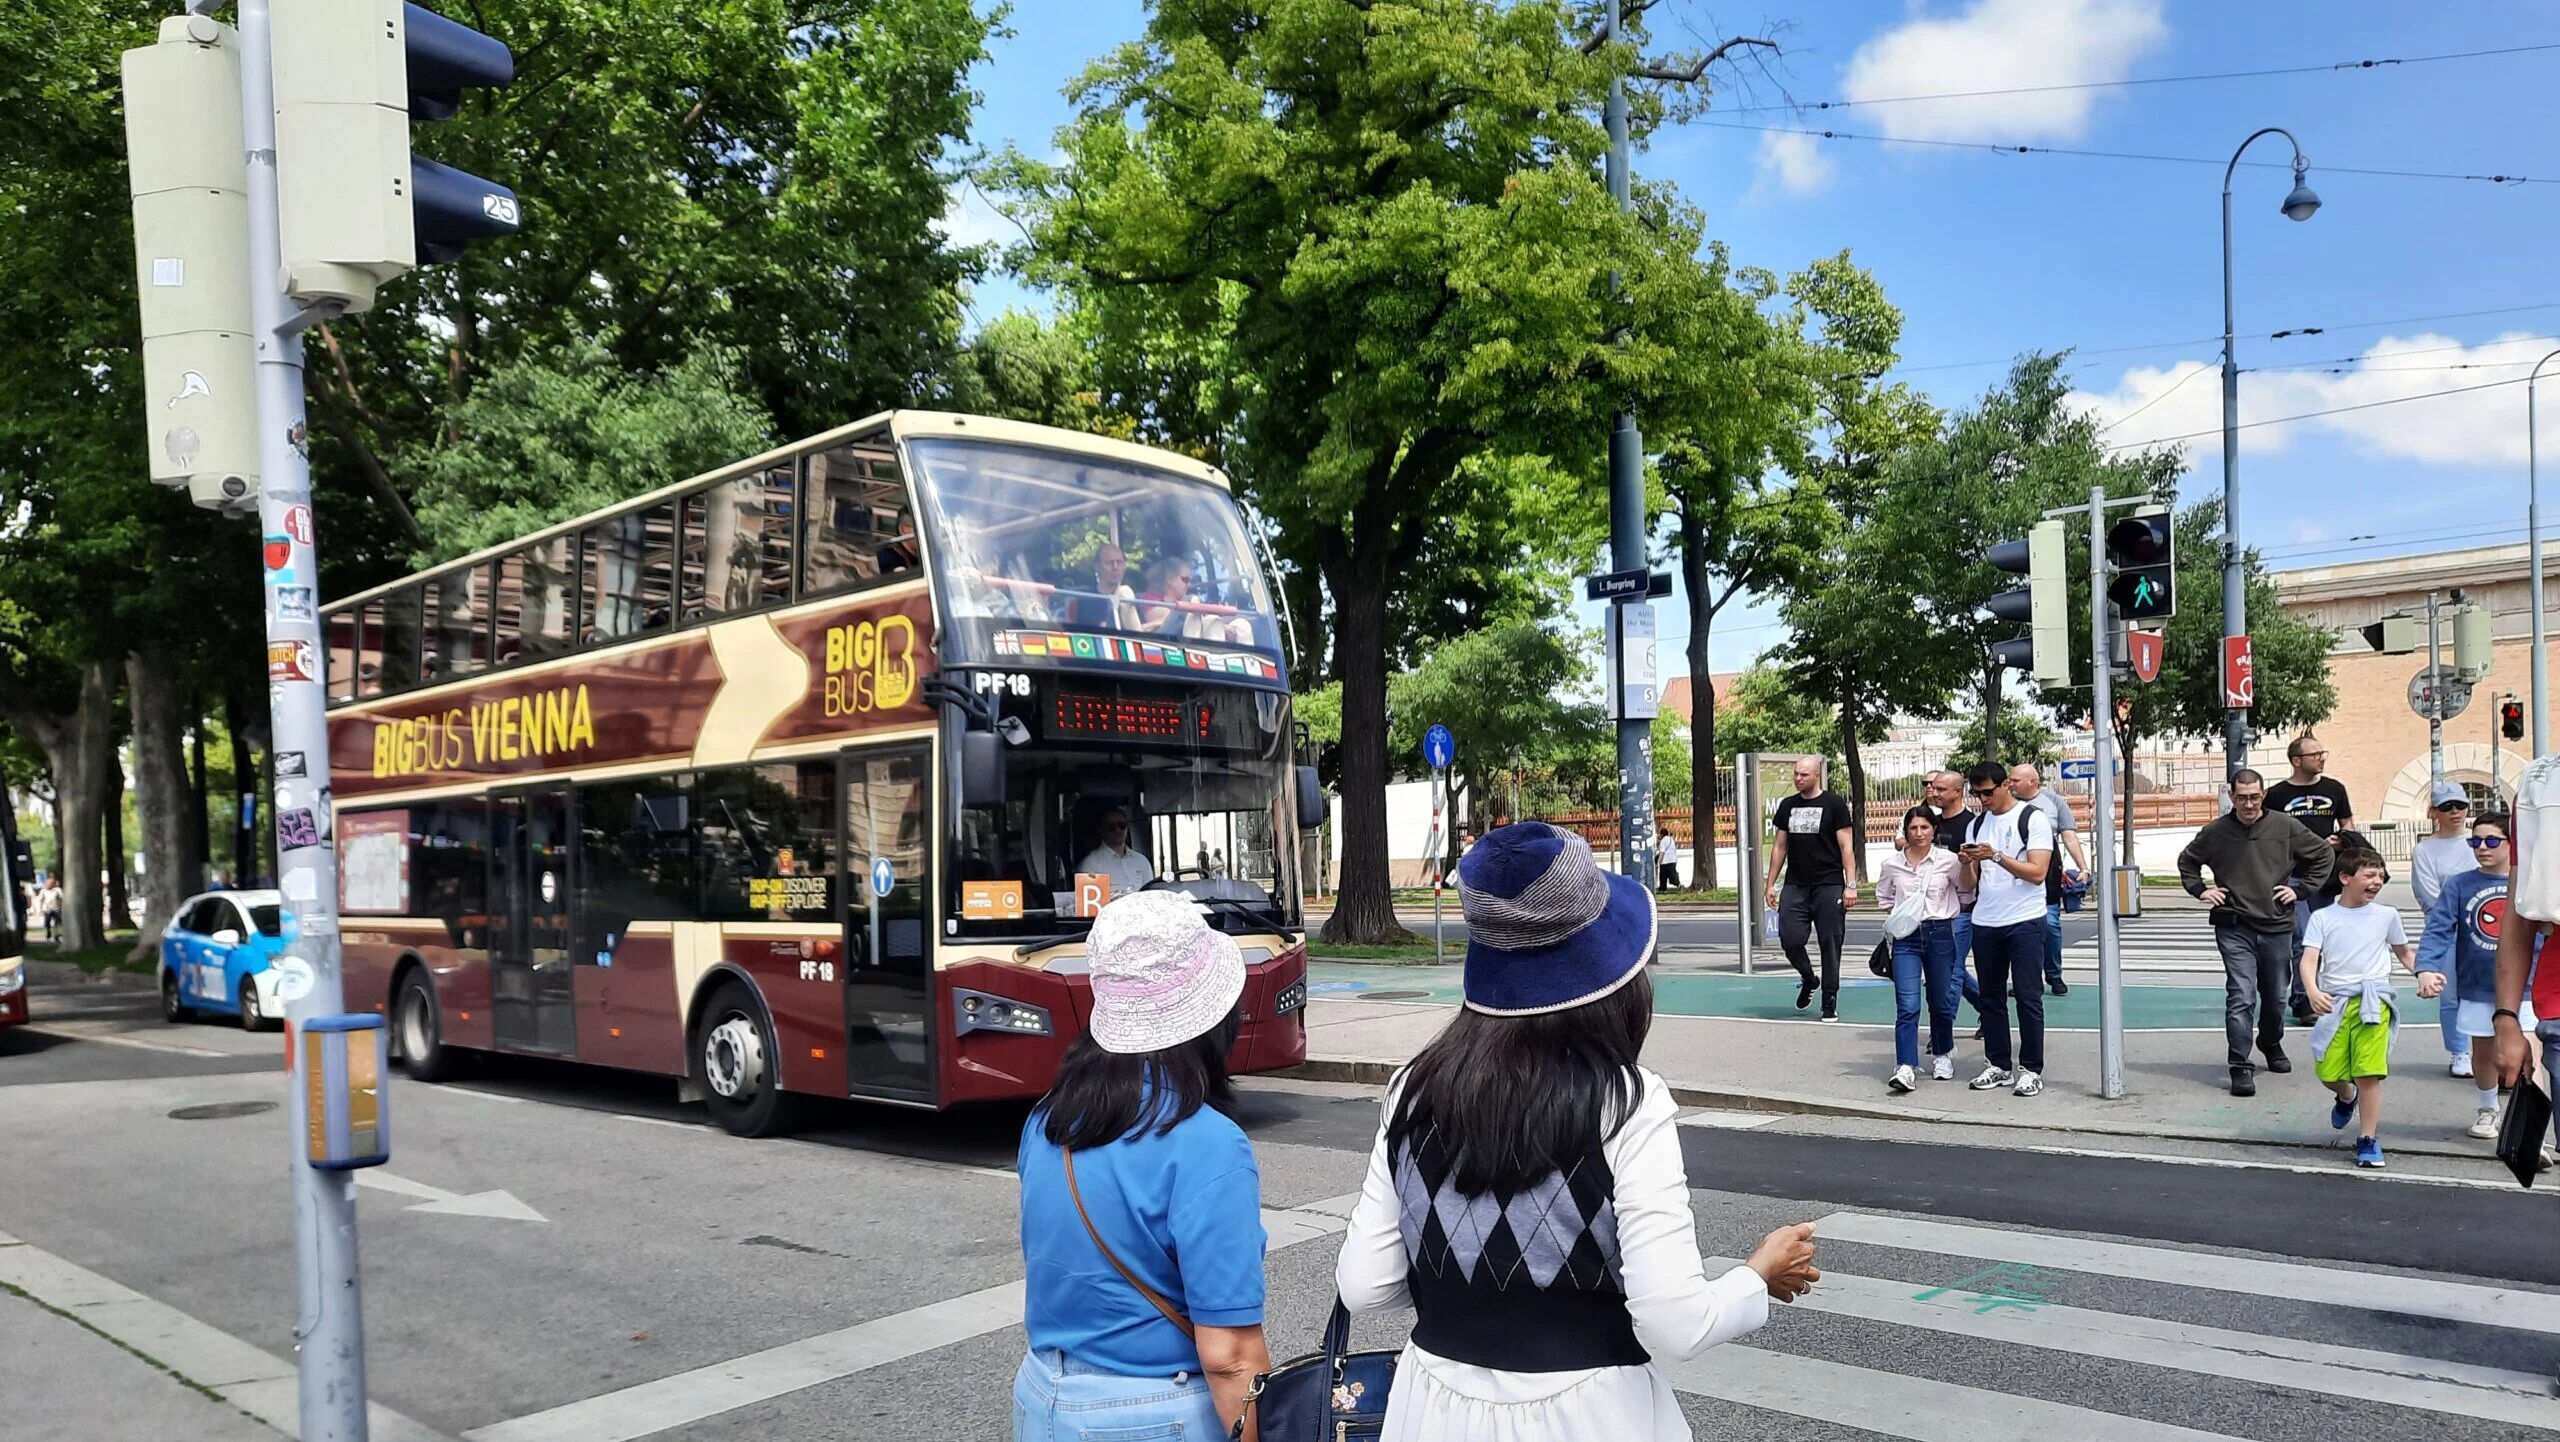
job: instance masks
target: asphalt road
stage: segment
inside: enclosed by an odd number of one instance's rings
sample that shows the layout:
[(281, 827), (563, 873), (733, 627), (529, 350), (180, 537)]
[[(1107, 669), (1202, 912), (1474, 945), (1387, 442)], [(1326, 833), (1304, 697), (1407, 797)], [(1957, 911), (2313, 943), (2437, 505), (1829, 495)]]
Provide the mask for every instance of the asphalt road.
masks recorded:
[[(1820, 1217), (1828, 1283), (1761, 1333), (1674, 1373), (1702, 1438), (2186, 1439), (2509, 1439), (2560, 1428), (2546, 1384), (2560, 1345), (2560, 1271), (2548, 1198), (2484, 1186), (1823, 1135), (1789, 1119), (1708, 1118), (1683, 1132), (1703, 1246), (1737, 1257), (1770, 1225)], [(933, 1115), (833, 1105), (793, 1140), (741, 1142), (702, 1125), (662, 1081), (506, 1061), (449, 1086), (393, 1085), (391, 1184), (359, 1190), (372, 1395), (437, 1432), (478, 1442), (617, 1437), (801, 1439), (1006, 1436), (1009, 1376), (1020, 1355), (1012, 1156), (1020, 1108)], [(167, 1029), (119, 1003), (68, 1016), (39, 999), (43, 1030), (0, 1038), (0, 1157), (0, 1230), (285, 1358), (295, 1317), (281, 1111), (247, 1109), (282, 1098), (275, 1039), (212, 1024)], [(1278, 1353), (1311, 1346), (1332, 1296), (1327, 1216), (1356, 1190), (1377, 1120), (1376, 1097), (1358, 1089), (1256, 1081), (1239, 1108), (1260, 1157), (1272, 1231), (1270, 1326)], [(541, 1220), (489, 1206), (422, 1210), (421, 1190), (468, 1199), (500, 1191)], [(1404, 1319), (1364, 1319), (1359, 1344), (1395, 1345)]]

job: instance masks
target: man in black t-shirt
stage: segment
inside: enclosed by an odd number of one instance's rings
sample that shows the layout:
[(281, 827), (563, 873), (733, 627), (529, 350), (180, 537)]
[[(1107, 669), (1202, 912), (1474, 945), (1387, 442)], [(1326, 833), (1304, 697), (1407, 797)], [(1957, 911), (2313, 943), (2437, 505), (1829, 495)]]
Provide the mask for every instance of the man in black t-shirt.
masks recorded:
[[(2307, 733), (2288, 743), (2287, 754), (2292, 770), (2288, 778), (2266, 789), (2266, 811), (2290, 816), (2335, 848), (2342, 834), (2353, 829), (2352, 805), (2343, 784), (2324, 775), (2327, 751), (2321, 740)], [(2297, 1024), (2308, 1028), (2313, 1020), (2307, 995), (2302, 990), (2299, 961), (2309, 914), (2328, 906), (2338, 897), (2342, 883), (2334, 874), (2324, 889), (2302, 891), (2301, 905), (2297, 906), (2293, 945), (2295, 965), (2292, 969), (2290, 1008)]]
[[(1846, 801), (1825, 789), (1823, 761), (1808, 757), (1794, 764), (1795, 794), (1779, 802), (1773, 814), (1773, 837), (1766, 902), (1779, 910), (1781, 947), (1802, 980), (1796, 1007), (1805, 1010), (1818, 987), (1823, 999), (1821, 1019), (1836, 1022), (1846, 906), (1855, 903), (1853, 823)], [(1818, 981), (1806, 949), (1809, 930), (1819, 940), (1823, 967)]]

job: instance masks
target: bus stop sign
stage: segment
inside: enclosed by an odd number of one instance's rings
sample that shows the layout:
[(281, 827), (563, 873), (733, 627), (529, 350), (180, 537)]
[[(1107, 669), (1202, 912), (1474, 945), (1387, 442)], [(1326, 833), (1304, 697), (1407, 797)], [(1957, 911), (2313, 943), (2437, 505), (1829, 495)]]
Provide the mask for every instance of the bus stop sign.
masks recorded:
[(1426, 730), (1423, 745), (1424, 757), (1428, 765), (1435, 770), (1446, 770), (1452, 764), (1454, 757), (1454, 738), (1447, 726), (1435, 723)]

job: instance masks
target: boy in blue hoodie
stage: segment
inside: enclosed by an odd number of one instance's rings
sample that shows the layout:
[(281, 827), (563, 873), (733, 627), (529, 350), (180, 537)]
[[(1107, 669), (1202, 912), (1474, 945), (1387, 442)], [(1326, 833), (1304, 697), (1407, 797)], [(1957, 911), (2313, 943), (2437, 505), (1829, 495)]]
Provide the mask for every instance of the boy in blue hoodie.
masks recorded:
[[(2483, 814), (2472, 821), (2468, 839), (2478, 870), (2452, 875), (2442, 882), (2417, 949), (2417, 972), (2446, 978), (2445, 995), (2455, 999), (2457, 1025), (2463, 1034), (2475, 1038), (2493, 1035), (2497, 939), (2506, 920), (2512, 859), (2506, 822), (2502, 816)], [(2494, 1068), (2479, 1072), (2478, 1111), (2469, 1134), (2480, 1139), (2495, 1138), (2498, 1130), (2498, 1089)]]

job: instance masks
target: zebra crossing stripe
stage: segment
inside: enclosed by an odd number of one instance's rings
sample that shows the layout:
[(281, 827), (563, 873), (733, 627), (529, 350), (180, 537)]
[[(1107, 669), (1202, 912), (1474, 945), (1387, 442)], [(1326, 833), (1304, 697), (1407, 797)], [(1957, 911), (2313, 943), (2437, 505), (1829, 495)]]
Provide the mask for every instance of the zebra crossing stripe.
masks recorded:
[[(1819, 1284), (1795, 1305), (1830, 1314), (1956, 1335), (2370, 1401), (2560, 1432), (2560, 1410), (2545, 1376), (2393, 1353), (2038, 1302), (2024, 1305), (1955, 1288), (1918, 1288), (1908, 1282), (1826, 1272)], [(1737, 1262), (1710, 1262), (1710, 1275)]]
[(2074, 1442), (2235, 1442), (2227, 1435), (2033, 1398), (1729, 1343), (1666, 1369), (1673, 1386), (1680, 1391), (1919, 1442), (1980, 1442), (1986, 1438), (2067, 1438)]
[(1818, 1220), (1816, 1239), (1960, 1256), (2175, 1285), (2560, 1335), (2560, 1294), (2230, 1256), (1995, 1228), (1842, 1212)]

